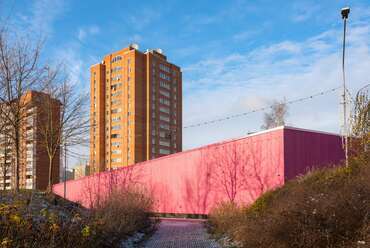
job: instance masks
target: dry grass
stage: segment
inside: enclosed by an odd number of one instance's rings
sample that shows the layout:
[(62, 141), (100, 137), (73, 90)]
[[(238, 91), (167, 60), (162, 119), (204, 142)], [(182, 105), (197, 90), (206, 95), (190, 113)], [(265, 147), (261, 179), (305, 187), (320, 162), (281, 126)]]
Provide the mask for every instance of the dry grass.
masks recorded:
[(370, 247), (370, 168), (368, 156), (363, 156), (352, 160), (349, 167), (342, 167), (323, 169), (311, 172), (305, 176), (289, 182), (281, 188), (263, 195), (251, 206), (247, 208), (241, 208), (224, 204), (213, 211), (210, 216), (211, 231), (218, 237), (226, 235), (239, 243), (241, 247), (272, 247), (276, 248), (297, 247), (305, 248), (312, 247)]
[(110, 240), (105, 242), (112, 245), (122, 239), (122, 237), (127, 237), (140, 230), (144, 231), (151, 228), (153, 223), (150, 219), (150, 214), (152, 206), (152, 200), (144, 193), (135, 189), (129, 189), (131, 190), (119, 191), (113, 191), (107, 199), (95, 210), (95, 214), (104, 225), (104, 232), (108, 235)]
[(0, 247), (76, 247), (121, 247), (121, 242), (137, 231), (144, 231), (153, 226), (148, 214), (151, 208), (151, 202), (150, 198), (141, 192), (128, 190), (126, 191), (117, 191), (111, 194), (99, 208), (92, 210), (85, 209), (73, 203), (64, 200), (55, 196), (36, 193), (24, 192), (17, 195), (10, 193), (2, 194), (0, 200)]

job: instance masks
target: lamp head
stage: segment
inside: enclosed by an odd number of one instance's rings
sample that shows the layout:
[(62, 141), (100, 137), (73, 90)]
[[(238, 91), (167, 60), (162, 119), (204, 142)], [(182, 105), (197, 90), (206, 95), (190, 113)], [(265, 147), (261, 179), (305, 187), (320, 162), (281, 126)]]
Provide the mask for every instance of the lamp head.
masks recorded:
[(349, 7), (345, 7), (341, 9), (342, 20), (343, 19), (348, 19), (348, 16), (350, 12), (350, 8)]

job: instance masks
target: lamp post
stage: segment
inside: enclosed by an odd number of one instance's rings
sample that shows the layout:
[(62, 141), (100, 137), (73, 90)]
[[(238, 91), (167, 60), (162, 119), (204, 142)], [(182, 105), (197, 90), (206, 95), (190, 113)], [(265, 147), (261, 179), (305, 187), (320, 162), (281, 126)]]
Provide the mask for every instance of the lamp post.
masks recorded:
[(343, 36), (342, 57), (342, 69), (343, 89), (343, 119), (344, 139), (344, 144), (345, 154), (346, 166), (348, 166), (348, 138), (347, 117), (347, 111), (346, 107), (347, 103), (346, 84), (345, 75), (345, 55), (346, 35), (346, 30), (347, 20), (350, 12), (350, 8), (346, 7), (341, 9), (341, 13), (344, 24), (343, 29)]

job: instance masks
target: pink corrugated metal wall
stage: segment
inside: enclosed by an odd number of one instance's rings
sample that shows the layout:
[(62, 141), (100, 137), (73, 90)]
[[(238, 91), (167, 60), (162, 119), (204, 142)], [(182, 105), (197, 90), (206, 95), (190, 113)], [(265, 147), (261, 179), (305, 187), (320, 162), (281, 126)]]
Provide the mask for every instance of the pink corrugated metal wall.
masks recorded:
[(338, 163), (345, 158), (342, 146), (341, 137), (337, 135), (327, 133), (323, 133), (306, 130), (291, 128), (286, 128), (284, 131), (284, 151), (285, 163), (285, 179), (288, 180), (293, 178), (300, 174), (304, 174), (311, 169)]
[[(289, 168), (284, 167), (284, 156), (291, 156), (294, 151), (290, 146), (283, 143), (299, 140), (300, 133), (283, 134), (287, 129), (278, 128), (270, 131), (227, 142), (212, 145), (145, 162), (110, 172), (106, 172), (76, 180), (67, 182), (67, 198), (82, 203), (85, 207), (90, 207), (108, 195), (111, 189), (129, 186), (143, 187), (153, 198), (155, 203), (154, 211), (160, 213), (206, 214), (218, 203), (224, 201), (232, 201), (242, 204), (248, 204), (252, 202), (265, 191), (283, 185), (285, 177), (290, 178), (302, 171), (301, 167), (294, 167), (299, 158), (295, 160), (290, 160)], [(63, 196), (63, 183), (54, 185), (53, 190), (56, 194)], [(308, 144), (327, 146), (330, 142), (326, 144), (324, 134), (318, 145), (313, 141)], [(307, 145), (303, 142), (296, 142), (291, 147)], [(304, 167), (308, 167), (311, 160), (304, 162)], [(306, 154), (310, 154), (311, 148), (306, 148)], [(320, 162), (320, 153), (316, 159)], [(284, 145), (289, 152), (284, 152)], [(328, 157), (324, 157), (326, 162)]]

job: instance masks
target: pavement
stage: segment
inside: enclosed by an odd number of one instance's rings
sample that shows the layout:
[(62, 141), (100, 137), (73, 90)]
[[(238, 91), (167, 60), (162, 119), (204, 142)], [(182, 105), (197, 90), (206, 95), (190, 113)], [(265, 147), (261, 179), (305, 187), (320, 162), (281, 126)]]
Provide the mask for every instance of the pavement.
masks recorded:
[(220, 248), (217, 242), (209, 238), (209, 236), (204, 226), (204, 221), (198, 220), (172, 219), (162, 219), (159, 225), (157, 230), (149, 240), (145, 243), (143, 247), (150, 248)]

